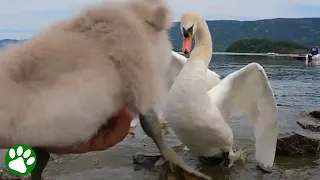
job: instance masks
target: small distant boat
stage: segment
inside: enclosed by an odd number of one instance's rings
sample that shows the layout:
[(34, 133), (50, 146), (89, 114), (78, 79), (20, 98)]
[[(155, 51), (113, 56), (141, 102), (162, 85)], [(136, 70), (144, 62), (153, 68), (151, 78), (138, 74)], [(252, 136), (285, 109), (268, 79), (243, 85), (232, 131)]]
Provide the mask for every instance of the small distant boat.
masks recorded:
[(271, 52), (267, 53), (268, 56), (274, 56), (279, 55), (279, 53)]
[(305, 57), (305, 61), (306, 65), (320, 65), (320, 54), (319, 47), (317, 46), (315, 47), (310, 48), (306, 56)]

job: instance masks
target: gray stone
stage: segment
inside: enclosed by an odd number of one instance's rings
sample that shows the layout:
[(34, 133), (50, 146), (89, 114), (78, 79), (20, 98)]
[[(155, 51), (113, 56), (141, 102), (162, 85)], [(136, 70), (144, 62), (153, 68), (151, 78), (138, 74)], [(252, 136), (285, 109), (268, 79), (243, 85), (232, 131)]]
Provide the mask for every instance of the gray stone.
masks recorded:
[(307, 129), (314, 132), (320, 132), (320, 123), (316, 123), (312, 121), (299, 120), (298, 122), (297, 120), (297, 124), (303, 128), (303, 129)]
[(6, 167), (0, 167), (0, 180), (29, 180), (29, 179), (31, 180), (31, 176), (29, 175), (22, 177), (16, 176), (14, 175), (9, 171), (8, 170)]
[(199, 162), (201, 162), (203, 164), (212, 164), (210, 165), (214, 164), (216, 165), (217, 163), (217, 165), (221, 163), (223, 160), (222, 156), (221, 155), (217, 155), (217, 156), (208, 157), (204, 157), (200, 156), (198, 158)]
[(319, 156), (320, 154), (320, 139), (316, 136), (312, 136), (307, 134), (295, 132), (293, 132), (289, 133), (279, 134), (277, 143), (276, 154), (278, 156)]
[(146, 165), (151, 165), (151, 166), (153, 165), (160, 159), (161, 155), (160, 153), (139, 153), (133, 156), (133, 164)]
[(312, 118), (320, 119), (320, 111), (316, 111), (318, 110), (314, 111), (313, 111), (309, 113), (310, 115), (310, 116), (314, 117)]
[(62, 155), (52, 154), (51, 152), (49, 161), (52, 161), (58, 164), (62, 163), (63, 162), (62, 158), (63, 160), (63, 156)]
[(307, 129), (314, 132), (320, 132), (320, 120), (316, 118), (320, 118), (320, 112), (318, 111), (313, 111), (309, 113), (305, 112), (300, 113), (301, 117), (297, 122), (297, 124), (303, 128), (303, 129)]

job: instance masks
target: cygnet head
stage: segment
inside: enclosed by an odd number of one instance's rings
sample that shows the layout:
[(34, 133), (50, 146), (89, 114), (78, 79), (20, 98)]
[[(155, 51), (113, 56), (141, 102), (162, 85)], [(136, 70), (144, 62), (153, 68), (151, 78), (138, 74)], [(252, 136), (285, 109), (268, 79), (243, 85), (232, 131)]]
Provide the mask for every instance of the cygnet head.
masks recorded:
[(130, 10), (137, 16), (144, 21), (143, 26), (144, 31), (146, 32), (145, 35), (147, 35), (150, 44), (149, 51), (152, 55), (154, 60), (156, 60), (156, 64), (157, 69), (162, 71), (167, 69), (171, 61), (171, 55), (172, 45), (169, 39), (168, 32), (171, 27), (172, 23), (171, 18), (171, 10), (167, 4), (164, 0), (132, 0), (128, 5)]

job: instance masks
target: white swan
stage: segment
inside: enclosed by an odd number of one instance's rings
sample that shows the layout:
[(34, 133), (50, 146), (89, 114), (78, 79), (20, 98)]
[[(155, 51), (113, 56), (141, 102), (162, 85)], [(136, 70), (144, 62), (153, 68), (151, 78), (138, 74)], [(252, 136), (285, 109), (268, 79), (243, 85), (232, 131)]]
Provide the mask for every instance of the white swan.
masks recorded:
[(252, 63), (230, 74), (208, 91), (206, 85), (206, 70), (211, 59), (212, 45), (210, 31), (205, 21), (198, 15), (191, 13), (185, 13), (181, 19), (181, 28), (184, 35), (184, 51), (189, 54), (192, 44), (185, 41), (192, 41), (193, 36), (196, 40), (195, 47), (191, 53), (189, 58), (176, 79), (169, 92), (163, 109), (164, 117), (177, 136), (187, 147), (194, 155), (206, 157), (216, 156), (222, 154), (224, 158), (223, 163), (230, 167), (233, 163), (234, 154), (232, 149), (233, 141), (233, 134), (232, 130), (227, 123), (231, 118), (234, 113), (239, 112), (248, 115), (254, 126), (254, 133), (256, 140), (256, 159), (260, 166), (267, 167), (272, 166), (274, 162), (278, 131), (277, 112), (277, 108), (273, 93), (269, 83), (268, 78), (263, 68), (258, 63)]
[[(174, 51), (172, 51), (172, 57), (169, 68), (168, 68), (166, 73), (165, 74), (165, 80), (167, 88), (167, 93), (173, 84), (176, 77), (177, 77), (181, 70), (183, 66), (187, 61), (186, 57)], [(207, 68), (207, 78), (206, 82), (208, 91), (210, 89), (220, 82), (220, 75)], [(155, 106), (155, 109), (161, 124), (167, 124), (167, 122), (163, 117), (162, 108), (163, 110), (163, 103), (160, 103)], [(137, 126), (139, 121), (139, 116), (138, 118), (137, 114), (131, 122), (131, 128), (133, 128)], [(164, 102), (165, 101), (165, 97), (163, 101)]]

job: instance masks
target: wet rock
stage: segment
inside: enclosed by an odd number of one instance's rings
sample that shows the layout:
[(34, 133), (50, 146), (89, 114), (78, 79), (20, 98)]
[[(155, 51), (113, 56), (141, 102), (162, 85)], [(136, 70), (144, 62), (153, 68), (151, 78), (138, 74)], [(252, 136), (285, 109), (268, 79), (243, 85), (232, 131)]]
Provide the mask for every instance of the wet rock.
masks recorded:
[(304, 135), (303, 133), (293, 132), (289, 133), (279, 134), (278, 138), (276, 151), (276, 155), (285, 156), (319, 156), (320, 154), (320, 138), (313, 136)]
[(100, 161), (97, 159), (96, 159), (92, 162), (89, 163), (96, 166), (100, 165)]
[(320, 111), (313, 111), (309, 113), (311, 117), (318, 119), (320, 119)]
[(61, 155), (53, 154), (51, 152), (50, 156), (49, 161), (52, 161), (58, 164), (62, 163), (63, 161), (62, 160), (62, 156)]
[(320, 121), (320, 111), (314, 110), (316, 111), (306, 112), (304, 111), (299, 114), (303, 117), (311, 117), (317, 119), (319, 119)]
[(7, 168), (3, 167), (1, 167), (0, 170), (0, 179), (3, 180), (9, 180), (13, 179), (11, 180), (16, 180), (20, 179), (19, 177), (15, 176), (8, 171)]
[(153, 165), (160, 159), (161, 155), (160, 153), (140, 153), (133, 156), (133, 162), (134, 164), (145, 165)]
[[(6, 167), (0, 167), (0, 180), (31, 180), (31, 174), (21, 177), (14, 175), (9, 171), (8, 170)], [(42, 177), (42, 180), (51, 180), (47, 177)]]
[(299, 125), (304, 129), (307, 129), (314, 132), (320, 132), (320, 120), (315, 118), (320, 118), (320, 112), (318, 111), (313, 111), (309, 113), (305, 112), (303, 112), (299, 115), (301, 115), (301, 119), (298, 120), (297, 123)]
[(0, 167), (0, 180), (29, 180), (29, 179), (31, 180), (31, 176), (29, 175), (22, 177), (16, 176), (14, 175), (9, 171), (8, 170), (6, 167)]
[(314, 121), (310, 120), (312, 121), (299, 120), (298, 122), (297, 120), (297, 124), (303, 128), (303, 129), (307, 129), (314, 132), (320, 132), (320, 123), (318, 123)]
[(203, 164), (212, 164), (210, 165), (215, 164), (220, 164), (223, 160), (222, 156), (221, 155), (217, 155), (217, 156), (208, 157), (204, 157), (200, 156), (198, 158), (199, 162)]

